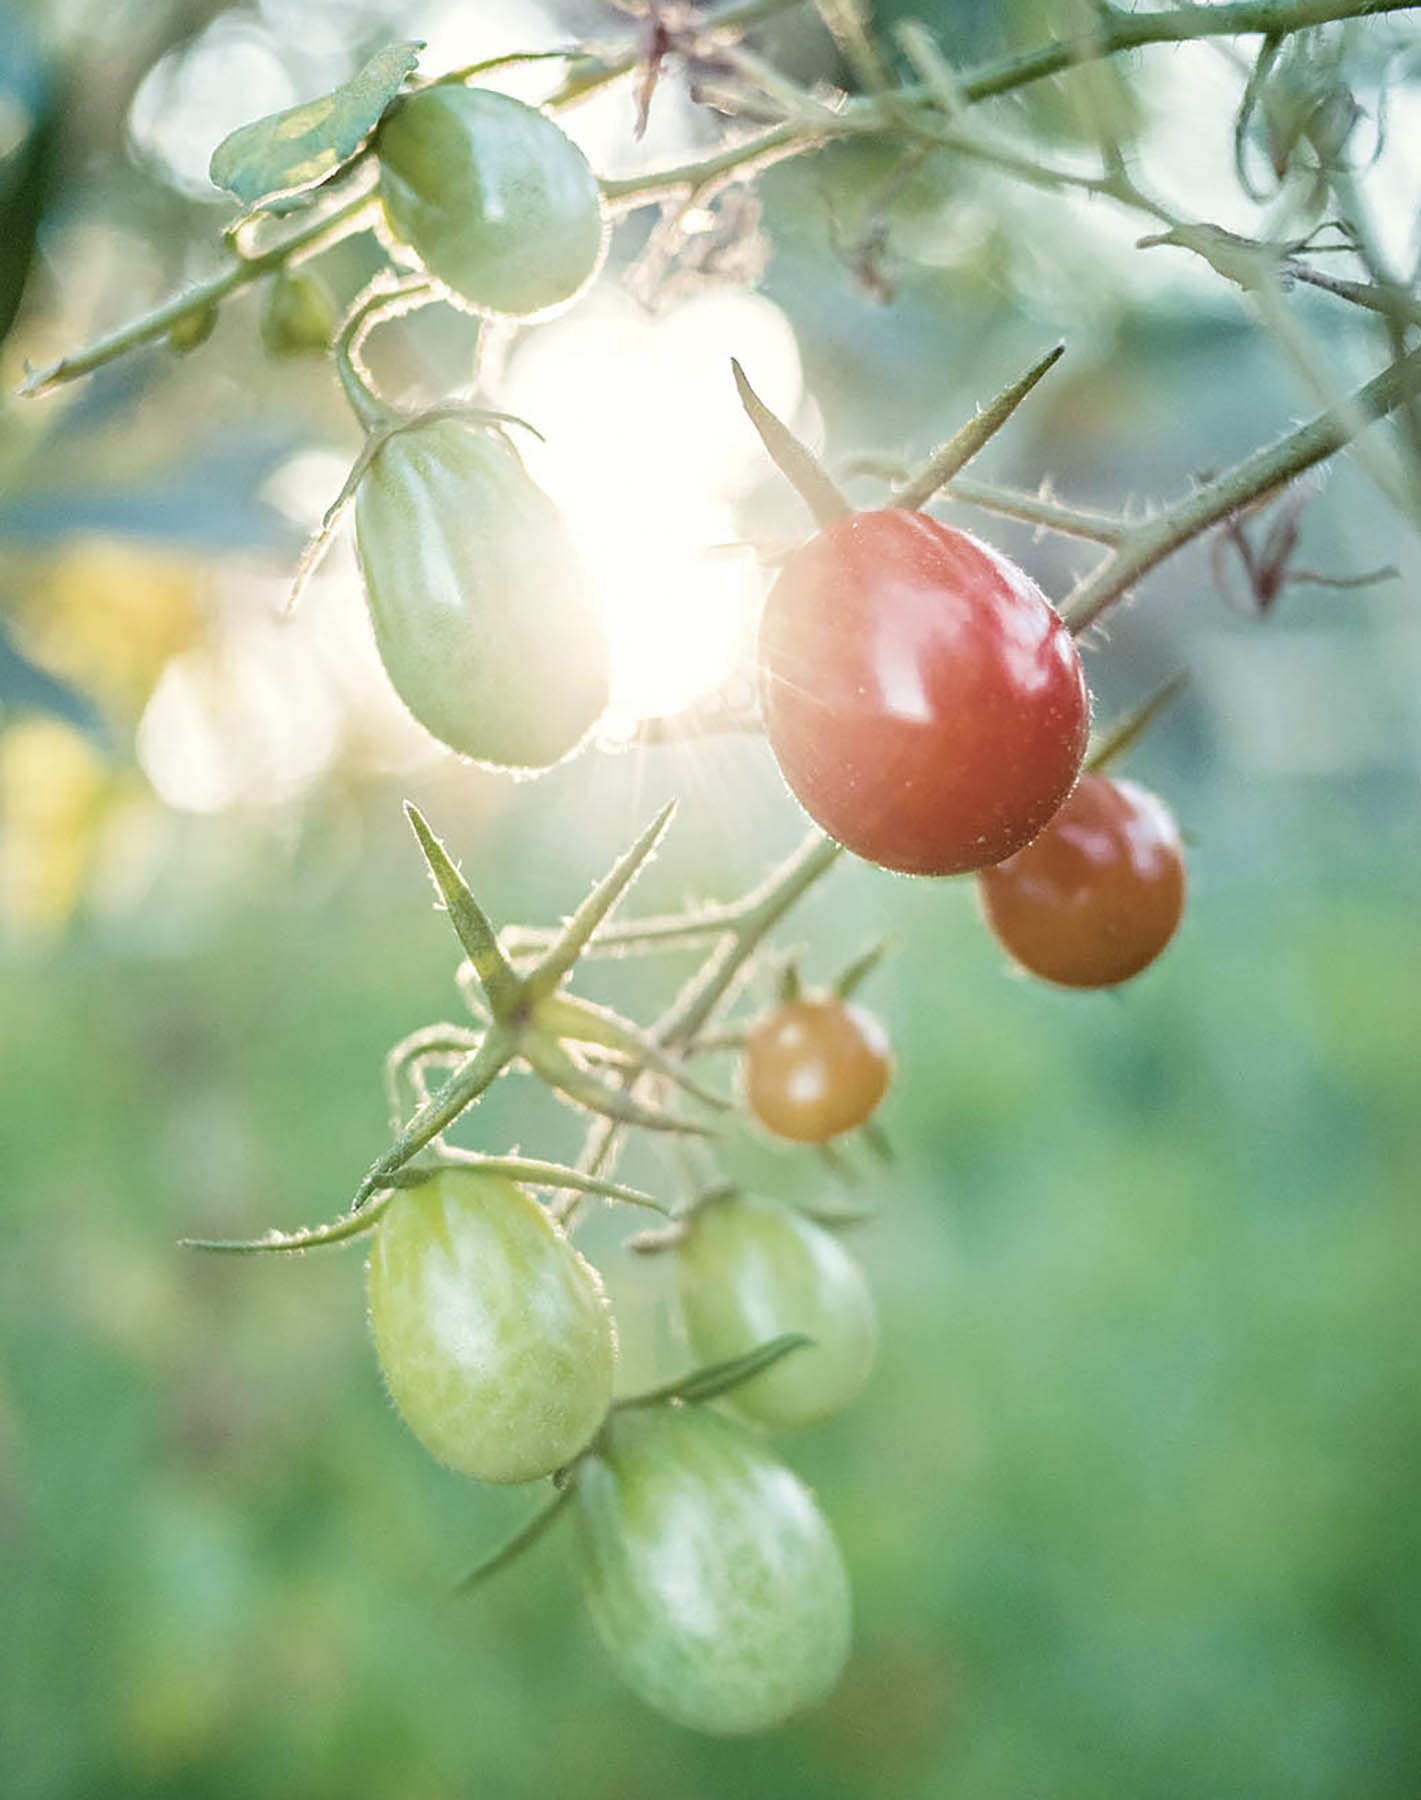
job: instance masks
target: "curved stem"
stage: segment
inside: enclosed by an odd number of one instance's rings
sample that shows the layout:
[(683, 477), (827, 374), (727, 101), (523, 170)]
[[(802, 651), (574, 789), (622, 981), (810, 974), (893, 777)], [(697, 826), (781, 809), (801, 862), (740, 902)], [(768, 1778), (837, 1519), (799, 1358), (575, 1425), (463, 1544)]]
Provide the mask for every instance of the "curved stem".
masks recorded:
[(440, 295), (425, 275), (392, 280), (388, 274), (378, 275), (354, 301), (337, 333), (333, 346), (337, 372), (347, 399), (367, 435), (388, 428), (400, 414), (378, 394), (362, 356), (364, 341), (377, 325), (394, 320), (419, 307), (439, 301)]

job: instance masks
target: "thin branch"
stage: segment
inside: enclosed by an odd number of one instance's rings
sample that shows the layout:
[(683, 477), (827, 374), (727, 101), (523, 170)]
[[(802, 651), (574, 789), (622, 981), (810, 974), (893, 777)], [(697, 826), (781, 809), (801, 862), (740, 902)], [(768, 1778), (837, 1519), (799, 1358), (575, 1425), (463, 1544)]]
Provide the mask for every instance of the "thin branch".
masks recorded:
[(18, 391), (21, 397), (35, 397), (86, 374), (132, 350), (163, 338), (176, 325), (219, 304), (227, 296), (259, 280), (301, 255), (303, 259), (366, 227), (378, 203), (365, 191), (263, 252), (238, 260), (218, 275), (175, 296), (148, 313), (78, 351), (28, 375)]
[[(1328, 409), (1272, 446), (1263, 449), (1128, 532), (1095, 571), (1078, 583), (1061, 610), (1074, 633), (1086, 630), (1141, 577), (1179, 547), (1254, 500), (1277, 489), (1348, 444), (1356, 433), (1336, 410)], [(1363, 423), (1378, 419), (1421, 390), (1421, 350), (1415, 350), (1348, 397), (1346, 412)]]

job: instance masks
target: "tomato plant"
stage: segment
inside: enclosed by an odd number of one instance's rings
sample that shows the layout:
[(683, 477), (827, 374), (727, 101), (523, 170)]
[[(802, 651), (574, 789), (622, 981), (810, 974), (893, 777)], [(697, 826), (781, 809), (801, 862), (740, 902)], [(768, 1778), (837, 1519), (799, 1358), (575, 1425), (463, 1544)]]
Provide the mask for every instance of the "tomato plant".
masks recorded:
[(1138, 974), (1162, 953), (1178, 926), (1185, 902), (1186, 874), (1178, 826), (1160, 798), (1131, 781), (1091, 773), (1084, 777), (1048, 827), (1026, 848), (978, 877), (979, 894), (987, 923), (1010, 956), (1031, 973), (1060, 985), (1079, 988), (1111, 987)]
[(778, 1006), (755, 1021), (748, 1031), (742, 1067), (742, 1080), (747, 1105), (758, 1122), (775, 1135), (798, 1142), (820, 1143), (865, 1124), (880, 1102), (891, 1080), (893, 1061), (886, 1033), (872, 1012), (832, 995), (807, 995)]
[(606, 235), (598, 183), (582, 153), (549, 117), (513, 98), (487, 89), (437, 85), (399, 100), (379, 133), (380, 194), (393, 235), (415, 251), (427, 269), (474, 309), (527, 318), (568, 302), (591, 280), (605, 255)]
[[(238, 129), (213, 154), (212, 178), (240, 204), (214, 276), (26, 380), (41, 393), (147, 342), (195, 353), (239, 289), (269, 282), (259, 330), (273, 353), (327, 349), (367, 441), (302, 573), (353, 500), (360, 568), (380, 656), (409, 712), (456, 753), (509, 770), (548, 768), (585, 742), (610, 699), (607, 629), (567, 522), (525, 470), (496, 409), (509, 348), (527, 322), (574, 301), (602, 267), (612, 218), (659, 207), (631, 284), (653, 299), (762, 266), (756, 202), (730, 192), (770, 164), (838, 141), (902, 152), (886, 187), (865, 196), (851, 258), (861, 282), (888, 296), (893, 198), (942, 151), (1048, 193), (1071, 188), (1148, 220), (1151, 246), (1191, 250), (1246, 293), (1298, 361), (1310, 334), (1288, 327), (1288, 295), (1304, 288), (1384, 324), (1393, 359), (1351, 395), (1328, 375), (1325, 412), (1167, 505), (1124, 518), (963, 477), (963, 469), (1063, 354), (1059, 344), (862, 513), (732, 366), (748, 416), (819, 525), (774, 581), (757, 632), (758, 721), (725, 690), (679, 721), (712, 729), (761, 722), (786, 785), (819, 829), (762, 885), (734, 901), (622, 926), (606, 919), (661, 839), (668, 808), (553, 932), (494, 926), (415, 808), (410, 817), (466, 959), (457, 983), (474, 1021), (418, 1027), (387, 1058), (392, 1137), (333, 1224), (218, 1250), (302, 1250), (370, 1234), (370, 1325), (391, 1395), (422, 1443), (451, 1467), (485, 1482), (554, 1481), (555, 1498), (518, 1542), (564, 1505), (575, 1508), (592, 1618), (625, 1679), (672, 1719), (722, 1734), (764, 1730), (827, 1694), (847, 1654), (850, 1599), (837, 1547), (810, 1494), (757, 1442), (703, 1407), (712, 1397), (767, 1425), (803, 1425), (846, 1406), (866, 1382), (876, 1348), (874, 1308), (859, 1267), (830, 1233), (801, 1214), (715, 1188), (677, 1206), (612, 1179), (629, 1131), (705, 1138), (737, 1105), (689, 1061), (741, 1048), (739, 1111), (841, 1170), (833, 1140), (856, 1129), (883, 1148), (873, 1117), (893, 1072), (884, 1028), (848, 998), (874, 952), (822, 996), (790, 991), (761, 1019), (735, 1012), (741, 979), (784, 915), (845, 849), (887, 869), (934, 877), (974, 872), (987, 921), (1018, 964), (1063, 986), (1113, 986), (1148, 966), (1174, 934), (1186, 896), (1182, 849), (1169, 811), (1142, 788), (1082, 770), (1091, 709), (1075, 639), (1177, 548), (1216, 530), (1276, 596), (1299, 528), (1287, 485), (1384, 413), (1416, 411), (1421, 355), (1405, 338), (1421, 317), (1358, 203), (1362, 161), (1347, 151), (1360, 109), (1333, 61), (1313, 61), (1312, 28), (1378, 10), (1361, 0), (1099, 12), (1093, 30), (952, 78), (927, 28), (908, 21), (894, 39), (912, 74), (901, 86), (857, 8), (838, 6), (843, 73), (860, 87), (827, 100), (736, 42), (781, 0), (730, 0), (713, 10), (656, 7), (624, 46), (493, 59), (563, 66), (543, 109), (473, 85), (489, 64), (418, 77), (419, 43), (385, 45), (334, 92)], [(1153, 43), (1214, 33), (1263, 35), (1232, 131), (1241, 184), (1268, 212), (1270, 237), (1257, 241), (1182, 215), (1141, 186), (1101, 107), (1098, 174), (1075, 154), (1042, 160), (973, 119), (977, 101)], [(672, 1251), (687, 1339), (712, 1364), (633, 1400), (612, 1401), (614, 1332), (599, 1277), (569, 1241), (586, 1194), (667, 1213), (658, 1247)], [(688, 163), (598, 177), (552, 115), (611, 83), (632, 77), (641, 128), (666, 68), (693, 70), (696, 95), (747, 126)], [(403, 314), (449, 302), (480, 315), (472, 387), (414, 416), (385, 403), (359, 360), (366, 332)], [(447, 1146), (443, 1137), (505, 1073), (532, 1079), (588, 1116), (577, 1167)], [(1101, 549), (1057, 614), (1031, 577), (994, 547), (922, 510), (939, 494)], [(648, 1026), (568, 990), (581, 956), (698, 948), (704, 962)], [(363, 291), (338, 307), (317, 264), (344, 239), (365, 233)], [(1410, 470), (1370, 446), (1372, 478), (1413, 514), (1421, 425), (1409, 417)], [(1283, 497), (1263, 555), (1245, 554), (1251, 508)], [(1251, 187), (1250, 149), (1265, 149), (1276, 192)]]
[(683, 1725), (722, 1736), (762, 1732), (824, 1699), (839, 1677), (849, 1645), (851, 1598), (835, 1538), (809, 1490), (748, 1434), (705, 1408), (665, 1405), (616, 1411), (595, 1447), (577, 1467), (575, 1506), (584, 1594), (595, 1626), (621, 1677), (647, 1702)]
[(355, 491), (355, 517), (359, 562), (377, 643), (392, 684), (410, 711), (434, 736), (469, 758), (505, 767), (546, 768), (576, 748), (608, 704), (610, 681), (605, 629), (589, 573), (558, 510), (528, 475), (517, 453), (502, 434), (464, 418), (444, 415), (396, 431), (381, 443)]
[(883, 867), (914, 874), (945, 875), (975, 870), (1012, 854), (1040, 831), (1068, 794), (1085, 756), (1090, 704), (1075, 642), (1034, 582), (1009, 559), (972, 536), (920, 513), (891, 508), (840, 518), (790, 557), (765, 603), (758, 648), (762, 705), (770, 746), (788, 787), (812, 818), (847, 849)]
[(729, 1401), (737, 1411), (772, 1427), (794, 1427), (814, 1423), (843, 1410), (863, 1389), (873, 1365), (878, 1331), (873, 1302), (861, 1269), (832, 1232), (796, 1211), (728, 1190), (707, 1196), (690, 1216), (675, 1255), (676, 1288), (687, 1337), (698, 1358), (710, 1363), (736, 1357), (771, 1339), (793, 1333), (804, 1333), (810, 1344), (735, 1388)]
[(395, 1197), (374, 1232), (368, 1268), (370, 1323), (380, 1364), (394, 1402), (420, 1441), (442, 1462), (481, 1481), (508, 1483), (544, 1477), (568, 1462), (596, 1431), (610, 1403), (614, 1352), (613, 1324), (599, 1278), (535, 1202), (512, 1181), (470, 1170), (446, 1169)]

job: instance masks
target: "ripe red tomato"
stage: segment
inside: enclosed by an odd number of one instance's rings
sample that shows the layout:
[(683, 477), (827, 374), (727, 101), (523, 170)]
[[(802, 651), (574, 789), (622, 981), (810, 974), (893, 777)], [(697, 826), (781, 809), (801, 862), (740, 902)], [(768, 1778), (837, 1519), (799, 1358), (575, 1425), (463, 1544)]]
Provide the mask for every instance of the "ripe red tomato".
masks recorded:
[(983, 868), (1017, 851), (1042, 829), (1071, 790), (1084, 756), (1089, 727), (1089, 698), (1074, 639), (1033, 581), (1009, 559), (969, 535), (918, 512), (885, 508), (836, 520), (789, 559), (768, 599), (758, 635), (761, 697), (769, 741), (787, 785), (815, 822), (854, 853), (887, 868), (916, 874), (945, 875)]
[(1043, 832), (1021, 852), (979, 875), (979, 892), (987, 922), (1007, 952), (1030, 972), (1057, 984), (1080, 988), (1110, 987), (1139, 973), (1165, 949), (1179, 922), (1185, 901), (1186, 877), (1178, 826), (1161, 800), (1135, 783), (1087, 774)]
[(892, 1075), (892, 1057), (884, 1027), (870, 1012), (829, 995), (806, 997), (777, 1007), (752, 1024), (747, 1040), (742, 1069), (746, 1101), (759, 1122), (776, 1135), (798, 1142), (822, 1142), (866, 1123), (882, 1098)]

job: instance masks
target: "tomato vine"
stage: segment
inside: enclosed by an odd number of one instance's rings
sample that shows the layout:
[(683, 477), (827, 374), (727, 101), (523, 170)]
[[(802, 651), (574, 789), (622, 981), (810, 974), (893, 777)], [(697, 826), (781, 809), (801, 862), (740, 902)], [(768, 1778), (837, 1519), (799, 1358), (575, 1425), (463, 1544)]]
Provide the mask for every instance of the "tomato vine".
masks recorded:
[[(1246, 0), (1137, 13), (1097, 2), (1080, 32), (976, 69), (955, 70), (924, 26), (901, 23), (889, 49), (851, 0), (819, 5), (855, 88), (806, 88), (744, 40), (793, 0), (741, 0), (704, 14), (668, 11), (624, 44), (499, 58), (424, 80), (415, 43), (387, 46), (335, 94), (242, 128), (213, 156), (213, 178), (240, 202), (221, 271), (102, 339), (29, 374), (23, 393), (45, 395), (150, 342), (196, 354), (228, 299), (270, 281), (261, 332), (274, 354), (326, 346), (366, 442), (298, 574), (298, 589), (350, 507), (376, 641), (392, 685), (415, 720), (460, 755), (506, 770), (542, 770), (584, 747), (609, 703), (608, 650), (572, 529), (524, 466), (496, 392), (469, 391), (406, 414), (381, 395), (361, 357), (366, 334), (388, 319), (446, 303), (503, 332), (577, 301), (601, 269), (615, 220), (654, 207), (672, 240), (722, 195), (776, 163), (852, 139), (888, 143), (908, 174), (939, 154), (980, 162), (1029, 187), (1099, 200), (1151, 224), (1140, 246), (1193, 252), (1241, 294), (1297, 362), (1308, 356), (1283, 295), (1301, 282), (1383, 323), (1388, 364), (1349, 393), (1321, 382), (1316, 416), (1155, 511), (1119, 517), (978, 480), (969, 465), (1063, 357), (1059, 343), (913, 468), (869, 451), (831, 471), (760, 400), (737, 362), (728, 371), (771, 459), (803, 498), (817, 531), (783, 557), (758, 630), (758, 716), (784, 781), (816, 826), (787, 861), (740, 899), (637, 920), (612, 916), (663, 840), (673, 809), (664, 808), (557, 929), (494, 925), (446, 846), (414, 806), (408, 818), (463, 957), (454, 981), (472, 1020), (423, 1024), (390, 1050), (384, 1072), (392, 1139), (355, 1184), (348, 1211), (325, 1225), (198, 1247), (224, 1253), (292, 1253), (367, 1239), (371, 1333), (392, 1400), (428, 1451), (474, 1480), (553, 1483), (550, 1501), (464, 1585), (501, 1569), (567, 1511), (576, 1519), (584, 1588), (596, 1628), (628, 1684), (675, 1720), (716, 1733), (765, 1729), (825, 1696), (849, 1651), (849, 1584), (818, 1503), (757, 1438), (710, 1406), (771, 1429), (807, 1425), (850, 1404), (870, 1377), (877, 1327), (865, 1276), (836, 1236), (852, 1210), (795, 1211), (726, 1182), (715, 1139), (751, 1122), (839, 1168), (844, 1136), (889, 1154), (875, 1116), (894, 1067), (885, 1029), (851, 998), (882, 952), (867, 949), (827, 990), (804, 992), (786, 964), (777, 1005), (756, 1017), (737, 1003), (785, 917), (845, 851), (916, 876), (975, 875), (988, 923), (1017, 965), (1064, 987), (1108, 987), (1133, 978), (1169, 944), (1185, 901), (1184, 850), (1165, 802), (1105, 770), (1178, 688), (1173, 683), (1089, 748), (1090, 707), (1078, 642), (1160, 562), (1217, 527), (1239, 539), (1239, 517), (1393, 413), (1416, 436), (1421, 305), (1383, 261), (1343, 155), (1350, 124), (1331, 74), (1266, 146), (1279, 181), (1295, 156), (1335, 200), (1365, 281), (1317, 269), (1314, 233), (1256, 241), (1176, 212), (1151, 192), (1106, 124), (1090, 164), (1042, 160), (981, 103), (1150, 45), (1259, 34), (1264, 41), (1235, 130), (1240, 171), (1282, 47), (1319, 26), (1409, 10), (1388, 0)], [(615, 1329), (598, 1274), (571, 1241), (590, 1196), (666, 1215), (630, 1247), (669, 1258), (693, 1368), (643, 1394), (615, 1395)], [(634, 80), (641, 126), (667, 59), (680, 59), (731, 134), (695, 162), (600, 180), (557, 116), (614, 81)], [(506, 1075), (534, 1079), (585, 1122), (576, 1164), (454, 1147), (445, 1135)], [(1016, 562), (927, 510), (942, 497), (1099, 546), (1104, 554), (1056, 608)], [(700, 966), (649, 1023), (574, 991), (583, 958), (694, 951)], [(374, 235), (386, 265), (337, 321), (317, 267), (322, 254), (356, 232)], [(633, 1131), (687, 1147), (676, 1204), (615, 1179)], [(557, 60), (563, 79), (537, 108), (479, 84), (505, 62)], [(1369, 470), (1403, 510), (1418, 516), (1418, 481), (1368, 450)], [(881, 506), (855, 510), (844, 486), (865, 475), (887, 484)], [(739, 1080), (702, 1073), (730, 1057)]]

